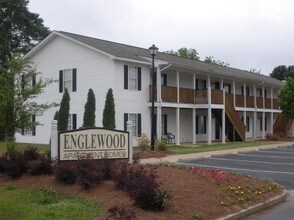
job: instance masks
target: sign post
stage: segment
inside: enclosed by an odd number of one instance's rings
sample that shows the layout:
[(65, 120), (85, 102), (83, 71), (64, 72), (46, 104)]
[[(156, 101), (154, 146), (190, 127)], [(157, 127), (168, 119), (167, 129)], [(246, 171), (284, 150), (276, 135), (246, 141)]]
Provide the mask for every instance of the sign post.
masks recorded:
[(50, 141), (51, 149), (51, 158), (52, 160), (56, 160), (58, 156), (58, 136), (57, 125), (57, 121), (55, 120), (53, 120), (51, 124), (51, 137)]

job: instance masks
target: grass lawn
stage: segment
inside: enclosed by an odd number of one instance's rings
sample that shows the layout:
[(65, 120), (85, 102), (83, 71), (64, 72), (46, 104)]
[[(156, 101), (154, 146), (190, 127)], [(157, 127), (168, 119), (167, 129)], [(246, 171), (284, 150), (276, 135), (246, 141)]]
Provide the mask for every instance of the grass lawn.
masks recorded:
[(101, 211), (95, 201), (87, 199), (80, 199), (67, 197), (57, 193), (52, 189), (43, 189), (39, 190), (33, 189), (24, 189), (12, 186), (12, 185), (0, 186), (0, 213), (1, 219), (13, 219), (32, 220), (36, 219), (40, 220), (44, 219), (55, 219), (53, 220), (62, 219), (72, 219), (70, 220), (78, 219), (76, 220), (85, 219), (93, 219), (98, 216), (101, 215)]
[[(37, 147), (41, 153), (44, 153), (50, 149), (49, 146), (50, 145), (40, 144), (35, 144), (19, 143), (14, 143), (16, 144), (15, 148), (17, 151), (21, 151), (27, 147), (28, 145), (31, 146)], [(6, 142), (0, 142), (0, 155), (1, 155), (7, 151)]]
[[(282, 143), (279, 141), (248, 141), (244, 142), (228, 142), (224, 144), (220, 143), (213, 144), (209, 145), (205, 144), (201, 145), (198, 145), (194, 147), (189, 146), (167, 146), (167, 150), (175, 152), (179, 154), (198, 153), (211, 151), (222, 150), (237, 148), (251, 147), (265, 145), (278, 143)], [(139, 152), (142, 150), (138, 147), (134, 147), (134, 153)]]

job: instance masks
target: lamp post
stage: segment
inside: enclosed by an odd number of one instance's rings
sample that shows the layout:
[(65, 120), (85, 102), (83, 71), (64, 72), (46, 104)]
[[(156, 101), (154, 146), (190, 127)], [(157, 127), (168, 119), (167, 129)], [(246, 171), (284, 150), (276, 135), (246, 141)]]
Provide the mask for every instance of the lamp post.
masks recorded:
[(151, 116), (151, 150), (154, 150), (155, 134), (155, 121), (154, 106), (155, 94), (155, 90), (156, 76), (154, 68), (154, 58), (158, 51), (158, 49), (154, 44), (150, 47), (149, 48), (149, 52), (152, 57), (152, 99)]

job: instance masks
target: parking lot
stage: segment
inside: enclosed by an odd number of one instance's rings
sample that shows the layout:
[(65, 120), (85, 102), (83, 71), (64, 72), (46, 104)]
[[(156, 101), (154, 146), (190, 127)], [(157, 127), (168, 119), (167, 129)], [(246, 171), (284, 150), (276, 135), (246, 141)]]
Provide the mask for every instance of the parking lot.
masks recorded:
[(293, 194), (294, 190), (294, 147), (289, 146), (250, 152), (246, 153), (229, 154), (221, 156), (213, 156), (208, 158), (179, 162), (176, 164), (181, 165), (199, 167), (207, 169), (213, 169), (218, 168), (229, 171), (248, 175), (273, 181), (282, 185), (288, 190), (289, 196), (285, 202), (262, 213), (247, 218), (250, 219), (293, 219), (294, 209), (294, 198)]

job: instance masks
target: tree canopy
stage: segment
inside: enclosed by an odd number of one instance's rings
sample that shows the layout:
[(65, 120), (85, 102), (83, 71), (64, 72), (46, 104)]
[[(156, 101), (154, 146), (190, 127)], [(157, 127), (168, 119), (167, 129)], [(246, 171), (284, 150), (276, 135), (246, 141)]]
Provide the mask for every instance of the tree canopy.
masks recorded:
[(184, 47), (181, 48), (176, 51), (172, 50), (168, 51), (165, 51), (165, 53), (174, 55), (195, 60), (200, 60), (199, 54), (198, 54), (197, 50), (189, 48), (190, 49), (188, 49)]
[(6, 139), (8, 135), (13, 137), (15, 132), (21, 132), (25, 128), (31, 129), (40, 123), (37, 121), (32, 121), (32, 116), (38, 115), (50, 108), (57, 105), (55, 102), (48, 102), (42, 104), (35, 102), (34, 98), (43, 93), (43, 89), (48, 85), (55, 81), (51, 79), (46, 79), (39, 77), (34, 66), (32, 64), (28, 59), (21, 59), (18, 57), (12, 57), (7, 64), (8, 70), (0, 65), (0, 130), (5, 132)]
[(288, 77), (287, 79), (286, 77), (286, 82), (280, 90), (278, 96), (279, 99), (278, 102), (285, 115), (289, 118), (294, 119), (294, 78), (290, 77)]
[(282, 65), (278, 65), (280, 66), (275, 67), (270, 75), (273, 78), (280, 80), (286, 80), (287, 77), (291, 77), (294, 78), (294, 65), (291, 65), (287, 67), (288, 66)]
[(43, 21), (38, 14), (30, 12), (27, 6), (29, 2), (28, 0), (0, 0), (0, 60), (0, 65), (4, 64), (6, 60), (12, 57), (16, 53), (20, 53), (24, 54), (33, 48), (36, 44), (47, 36), (50, 32), (48, 28), (43, 25)]
[[(195, 60), (200, 61), (200, 57), (199, 54), (196, 49), (192, 49), (192, 48), (187, 49), (186, 47), (182, 47), (176, 51), (173, 50), (165, 51), (165, 53), (181, 57)], [(208, 63), (215, 64), (228, 67), (230, 64), (226, 62), (220, 60), (216, 60), (213, 56), (207, 56), (203, 61), (203, 62)]]
[(96, 115), (95, 117), (96, 106), (96, 102), (95, 95), (92, 89), (89, 89), (87, 97), (87, 101), (84, 108), (85, 110), (84, 109), (83, 123), (83, 127), (94, 127), (95, 125), (95, 121)]

